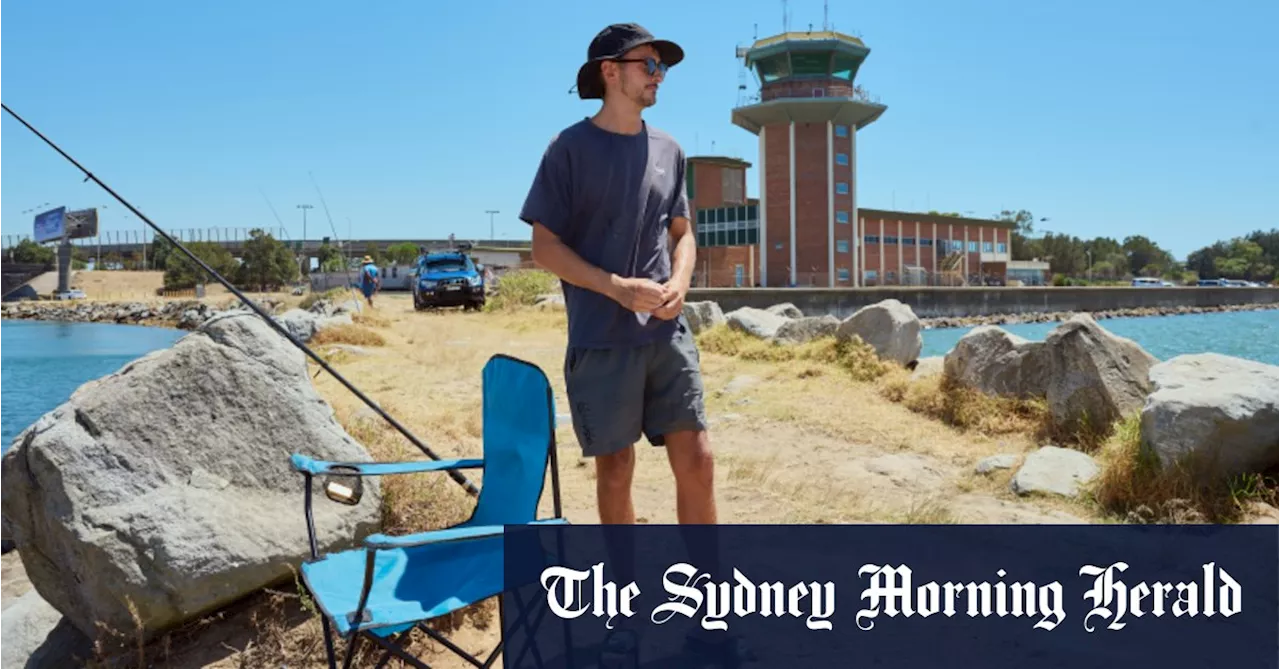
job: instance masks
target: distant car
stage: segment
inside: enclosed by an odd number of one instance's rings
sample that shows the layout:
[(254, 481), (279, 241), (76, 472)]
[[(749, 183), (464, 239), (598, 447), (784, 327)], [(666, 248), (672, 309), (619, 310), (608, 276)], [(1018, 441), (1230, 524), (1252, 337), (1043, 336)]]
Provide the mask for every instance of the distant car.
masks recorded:
[(1200, 279), (1196, 285), (1202, 287), (1217, 287), (1230, 285), (1225, 279)]
[(466, 309), (482, 309), (485, 303), (485, 283), (483, 274), (467, 254), (459, 251), (427, 253), (419, 262), (412, 281), (414, 303), (415, 309), (420, 310), (433, 307), (462, 306)]
[(1158, 287), (1171, 286), (1172, 284), (1157, 278), (1152, 278), (1141, 277), (1132, 279), (1131, 286), (1136, 287)]
[(85, 299), (86, 295), (81, 289), (71, 289), (65, 292), (56, 292), (54, 295), (55, 299), (60, 300)]

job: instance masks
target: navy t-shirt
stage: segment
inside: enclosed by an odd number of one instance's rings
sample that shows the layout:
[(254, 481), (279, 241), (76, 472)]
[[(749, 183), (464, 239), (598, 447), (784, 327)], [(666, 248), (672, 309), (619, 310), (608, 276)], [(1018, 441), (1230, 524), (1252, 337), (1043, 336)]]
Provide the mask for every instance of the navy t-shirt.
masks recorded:
[[(598, 127), (588, 118), (559, 132), (546, 150), (520, 215), (527, 224), (541, 223), (586, 262), (622, 277), (644, 277), (664, 284), (671, 276), (669, 227), (674, 217), (690, 217), (685, 184), (685, 157), (678, 143), (669, 135), (646, 124), (637, 135), (618, 134)], [(676, 322), (651, 317), (643, 325), (634, 313), (607, 296), (563, 282), (569, 326), (568, 345), (583, 348), (609, 348), (637, 346), (674, 335)]]

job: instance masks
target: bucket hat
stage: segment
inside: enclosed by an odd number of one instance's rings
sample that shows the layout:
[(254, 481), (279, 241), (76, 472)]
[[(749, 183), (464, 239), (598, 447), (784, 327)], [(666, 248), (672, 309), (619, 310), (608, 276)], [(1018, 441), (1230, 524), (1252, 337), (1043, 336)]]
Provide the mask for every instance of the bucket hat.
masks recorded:
[(683, 49), (674, 42), (655, 38), (649, 31), (635, 23), (612, 24), (597, 34), (589, 46), (587, 60), (578, 71), (576, 88), (581, 99), (602, 99), (604, 95), (604, 84), (600, 77), (601, 65), (604, 61), (620, 58), (632, 49), (644, 45), (651, 45), (656, 49), (663, 64), (669, 67), (676, 65), (683, 60), (684, 54)]

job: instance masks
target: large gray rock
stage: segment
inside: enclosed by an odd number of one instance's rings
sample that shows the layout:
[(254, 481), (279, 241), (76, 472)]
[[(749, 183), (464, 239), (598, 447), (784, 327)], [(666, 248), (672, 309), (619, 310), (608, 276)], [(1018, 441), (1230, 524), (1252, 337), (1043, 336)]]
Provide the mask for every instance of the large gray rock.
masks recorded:
[(683, 314), (691, 329), (695, 335), (721, 324), (725, 323), (725, 316), (719, 304), (713, 301), (700, 301), (698, 302), (685, 302), (683, 309)]
[(1013, 396), (1026, 399), (1045, 396), (1049, 379), (1049, 366), (1043, 342), (1033, 342), (1011, 334), (997, 326), (986, 325), (977, 327), (961, 338), (944, 359), (944, 374), (949, 381), (974, 388), (987, 394)]
[(726, 324), (731, 328), (762, 339), (771, 339), (776, 335), (779, 328), (789, 320), (787, 318), (773, 314), (767, 311), (751, 307), (743, 307), (726, 314)]
[(1020, 495), (1037, 493), (1075, 497), (1079, 492), (1081, 487), (1094, 479), (1100, 471), (1097, 463), (1088, 455), (1079, 451), (1052, 446), (1044, 446), (1028, 455), (1010, 482), (1011, 490)]
[(888, 299), (862, 308), (846, 319), (839, 326), (835, 335), (843, 342), (855, 335), (874, 348), (879, 357), (905, 365), (917, 359), (923, 346), (920, 321), (910, 306), (895, 299)]
[(1100, 327), (1092, 317), (1086, 314), (1078, 314), (1056, 328), (1046, 337), (1044, 351), (1049, 361), (1050, 372), (1046, 395), (1053, 423), (1060, 430), (1071, 433), (1084, 429), (1098, 433), (1107, 431), (1115, 421), (1142, 408), (1150, 388), (1149, 369), (1159, 361), (1144, 350), (1134, 341), (1114, 335)]
[(804, 317), (803, 312), (792, 303), (785, 303), (774, 305), (767, 308), (767, 312), (790, 319), (799, 319)]
[(804, 317), (787, 321), (778, 328), (775, 335), (775, 340), (784, 343), (804, 343), (815, 339), (834, 335), (840, 323), (839, 319), (831, 315), (825, 315), (817, 317)]
[(1212, 353), (1179, 356), (1153, 366), (1149, 373), (1152, 389), (1142, 410), (1141, 435), (1143, 447), (1156, 455), (1162, 466), (1186, 465), (1200, 474), (1220, 477), (1275, 469), (1280, 451), (1277, 424), (1280, 420), (1277, 409), (1277, 394), (1280, 387), (1280, 367)]
[(935, 376), (944, 374), (945, 358), (941, 356), (932, 356), (918, 359), (916, 367), (912, 370), (911, 377), (913, 381), (926, 379)]
[(321, 320), (324, 317), (313, 312), (300, 309), (292, 309), (275, 318), (289, 333), (303, 343), (309, 342), (319, 329)]
[[(90, 637), (99, 634), (97, 623), (132, 634), (135, 626), (128, 604), (132, 602), (145, 637), (204, 614), (285, 577), (309, 554), (300, 478), (287, 462), (294, 451), (329, 460), (369, 461), (369, 454), (344, 431), (309, 380), (304, 355), (254, 314), (230, 314), (216, 317), (172, 346), (134, 361), (112, 374), (81, 386), (69, 399), (19, 435), (2, 460), (3, 514), (9, 520), (30, 581), (41, 596)], [(339, 506), (318, 494), (314, 510), (321, 550), (343, 547), (377, 529), (381, 496), (377, 480), (368, 480), (365, 499), (356, 507)]]

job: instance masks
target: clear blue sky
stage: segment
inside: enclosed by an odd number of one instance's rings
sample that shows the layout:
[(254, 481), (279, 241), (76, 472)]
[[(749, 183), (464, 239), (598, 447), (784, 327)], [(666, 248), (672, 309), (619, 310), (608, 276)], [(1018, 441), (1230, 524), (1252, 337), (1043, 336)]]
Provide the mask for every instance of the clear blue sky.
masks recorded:
[[(756, 161), (756, 137), (729, 123), (742, 68), (733, 48), (782, 30), (781, 1), (600, 3), (382, 1), (378, 2), (5, 2), (3, 20), (3, 100), (165, 228), (275, 225), (264, 191), (295, 238), (301, 236), (300, 203), (309, 203), (308, 236), (328, 234), (329, 223), (308, 172), (318, 181), (340, 234), (378, 237), (488, 237), (488, 209), (498, 209), (497, 236), (527, 239), (528, 229), (515, 218), (544, 147), (558, 129), (594, 112), (597, 105), (567, 94), (592, 35), (609, 22), (636, 21), (686, 47), (687, 60), (671, 72), (648, 119), (673, 134), (691, 154), (717, 152)], [(859, 206), (993, 215), (1003, 208), (1031, 210), (1050, 230), (1083, 236), (1145, 234), (1180, 257), (1215, 240), (1277, 225), (1277, 7), (1267, 2), (1068, 2), (899, 0), (887, 3), (833, 2), (829, 18), (835, 29), (860, 35), (872, 50), (857, 79), (889, 107), (881, 118), (858, 135)], [(47, 202), (74, 208), (105, 204), (103, 229), (140, 228), (107, 195), (6, 115), (0, 123), (3, 172), (0, 225), (4, 233), (31, 233), (32, 208)], [(822, 26), (821, 0), (790, 0), (791, 29)]]

